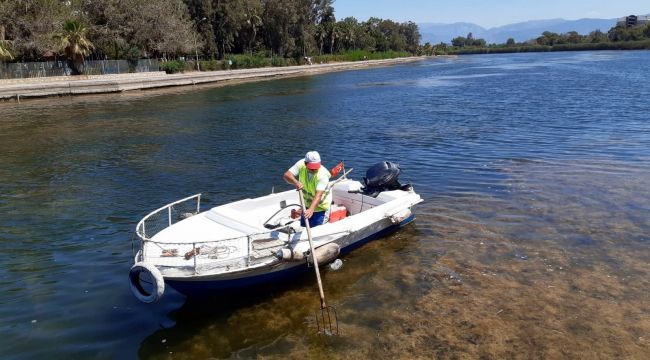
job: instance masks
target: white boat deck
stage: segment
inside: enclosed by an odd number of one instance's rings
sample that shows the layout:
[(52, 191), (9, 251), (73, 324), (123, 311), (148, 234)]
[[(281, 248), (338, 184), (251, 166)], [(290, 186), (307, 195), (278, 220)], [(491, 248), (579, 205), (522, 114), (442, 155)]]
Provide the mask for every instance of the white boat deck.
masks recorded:
[[(266, 229), (263, 224), (271, 217), (275, 220), (282, 219), (282, 224), (292, 220), (288, 217), (293, 205), (299, 202), (297, 192), (292, 190), (255, 198), (242, 200), (213, 208), (177, 222), (155, 234), (149, 241), (145, 241), (142, 251), (143, 259), (159, 268), (163, 276), (188, 276), (192, 274), (216, 274), (263, 265), (269, 265), (279, 261), (276, 254), (279, 249), (286, 248), (291, 241), (293, 250), (307, 249), (306, 236), (296, 221), (292, 225), (297, 233), (293, 235)], [(336, 223), (328, 224), (313, 229), (312, 234), (316, 246), (335, 241), (339, 242), (343, 246), (355, 241), (356, 237), (369, 235), (388, 225), (381, 223), (392, 216), (395, 211), (409, 208), (420, 200), (419, 196), (400, 191), (385, 191), (375, 198), (348, 191), (358, 188), (359, 182), (347, 180), (332, 187), (334, 202), (347, 208), (351, 216)]]
[[(164, 229), (152, 237), (152, 241), (145, 244), (144, 252), (148, 261), (163, 268), (194, 268), (196, 259), (197, 272), (209, 266), (212, 270), (219, 267), (238, 267), (247, 265), (241, 261), (248, 262), (249, 250), (252, 260), (259, 260), (273, 255), (276, 250), (286, 245), (287, 239), (280, 240), (278, 234), (273, 233), (261, 226), (257, 226), (241, 222), (240, 219), (247, 219), (248, 215), (228, 207), (217, 207), (193, 216)], [(191, 251), (199, 252), (198, 256), (184, 256)], [(248, 240), (254, 240), (250, 249)]]

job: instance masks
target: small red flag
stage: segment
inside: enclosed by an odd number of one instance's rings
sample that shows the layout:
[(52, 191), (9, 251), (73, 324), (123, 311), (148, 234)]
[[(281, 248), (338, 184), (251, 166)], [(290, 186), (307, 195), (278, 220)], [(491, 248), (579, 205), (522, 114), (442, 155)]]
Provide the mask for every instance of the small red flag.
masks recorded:
[(344, 164), (342, 160), (340, 163), (333, 168), (331, 169), (330, 174), (331, 172), (331, 177), (336, 177), (339, 173), (340, 171), (344, 169)]

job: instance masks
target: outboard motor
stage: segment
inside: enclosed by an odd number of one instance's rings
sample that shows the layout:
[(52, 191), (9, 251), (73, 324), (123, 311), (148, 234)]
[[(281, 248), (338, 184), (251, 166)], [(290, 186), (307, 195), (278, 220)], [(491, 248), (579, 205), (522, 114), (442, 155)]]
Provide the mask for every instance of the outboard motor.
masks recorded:
[(410, 184), (402, 185), (397, 181), (401, 171), (399, 164), (386, 161), (374, 165), (368, 169), (364, 178), (364, 183), (365, 185), (362, 189), (364, 195), (375, 197), (383, 191), (396, 190), (408, 190), (411, 186)]

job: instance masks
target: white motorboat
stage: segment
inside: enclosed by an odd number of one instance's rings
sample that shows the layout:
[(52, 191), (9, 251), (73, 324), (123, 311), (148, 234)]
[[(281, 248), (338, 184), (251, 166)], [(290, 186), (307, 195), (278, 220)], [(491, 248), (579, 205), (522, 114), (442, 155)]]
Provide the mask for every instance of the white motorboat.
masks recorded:
[[(240, 288), (287, 278), (308, 270), (311, 256), (306, 232), (292, 213), (300, 208), (298, 191), (291, 190), (242, 200), (200, 211), (200, 193), (166, 205), (148, 214), (137, 224), (136, 233), (139, 240), (135, 261), (129, 273), (131, 290), (138, 299), (147, 303), (156, 301), (163, 295), (166, 284), (187, 296), (233, 288)], [(336, 181), (331, 181), (328, 188), (332, 193), (333, 202), (328, 222), (311, 230), (318, 265), (324, 265), (366, 242), (394, 231), (414, 220), (412, 207), (423, 200), (410, 185), (401, 185), (397, 180), (399, 165), (384, 161), (369, 169), (363, 183), (347, 178), (349, 171)]]

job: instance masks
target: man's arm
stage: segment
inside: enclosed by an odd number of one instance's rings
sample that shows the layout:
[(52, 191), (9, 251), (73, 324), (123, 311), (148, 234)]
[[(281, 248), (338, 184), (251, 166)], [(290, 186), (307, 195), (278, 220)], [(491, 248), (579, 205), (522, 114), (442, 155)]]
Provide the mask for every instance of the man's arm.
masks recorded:
[(303, 188), (303, 184), (296, 178), (294, 174), (287, 170), (284, 174), (283, 179), (288, 183), (294, 186), (299, 190)]

